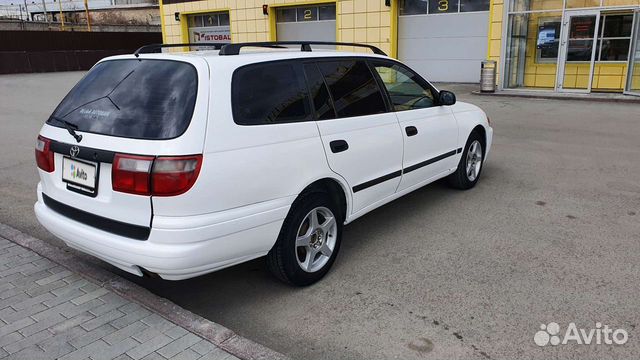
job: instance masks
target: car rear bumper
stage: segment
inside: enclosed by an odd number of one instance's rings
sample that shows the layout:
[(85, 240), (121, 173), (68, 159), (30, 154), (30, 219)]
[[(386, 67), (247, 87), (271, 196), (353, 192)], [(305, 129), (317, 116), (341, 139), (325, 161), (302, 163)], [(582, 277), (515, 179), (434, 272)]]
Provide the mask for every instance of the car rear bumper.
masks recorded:
[(44, 227), (71, 247), (101, 259), (123, 270), (139, 276), (143, 275), (142, 268), (168, 280), (181, 280), (201, 275), (256, 258), (265, 255), (274, 244), (289, 208), (288, 199), (270, 202), (269, 206), (248, 206), (241, 210), (233, 209), (233, 218), (228, 221), (229, 214), (220, 213), (193, 217), (154, 217), (153, 225), (148, 240), (144, 241), (123, 237), (73, 220), (55, 211), (44, 203), (40, 186), (38, 186), (38, 200), (34, 206), (37, 218)]

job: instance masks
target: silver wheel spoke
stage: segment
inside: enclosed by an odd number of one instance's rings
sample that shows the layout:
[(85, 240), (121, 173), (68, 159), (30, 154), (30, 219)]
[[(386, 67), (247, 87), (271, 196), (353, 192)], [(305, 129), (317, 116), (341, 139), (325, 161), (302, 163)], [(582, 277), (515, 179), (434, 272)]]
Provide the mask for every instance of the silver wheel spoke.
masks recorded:
[(296, 247), (308, 247), (310, 243), (311, 233), (312, 232), (308, 232), (307, 234), (297, 237), (296, 242)]
[(318, 228), (319, 224), (318, 219), (318, 215), (317, 210), (314, 209), (309, 215), (310, 224), (310, 228), (311, 232), (315, 231)]
[(316, 252), (310, 248), (306, 248), (306, 256), (305, 260), (302, 264), (303, 269), (307, 271), (311, 271), (311, 267), (313, 263), (313, 259), (315, 258)]
[(335, 224), (335, 218), (333, 217), (329, 218), (325, 218), (325, 222), (319, 227), (326, 233), (330, 233), (330, 231)]
[(320, 248), (320, 253), (325, 256), (330, 257), (332, 253), (332, 251), (326, 243)]

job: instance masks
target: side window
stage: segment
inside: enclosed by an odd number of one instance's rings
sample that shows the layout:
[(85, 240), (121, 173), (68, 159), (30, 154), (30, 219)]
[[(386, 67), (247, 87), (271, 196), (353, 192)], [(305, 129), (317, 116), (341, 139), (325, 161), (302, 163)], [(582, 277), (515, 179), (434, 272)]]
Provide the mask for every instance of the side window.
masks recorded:
[(257, 125), (308, 121), (312, 120), (309, 98), (302, 72), (298, 63), (290, 62), (277, 62), (251, 65), (240, 68), (234, 73), (232, 83), (232, 104), (234, 121), (240, 125)]
[(371, 61), (385, 86), (393, 106), (396, 111), (400, 111), (425, 108), (431, 107), (435, 105), (434, 97), (429, 86), (422, 81), (417, 74), (407, 68), (396, 63), (375, 61)]
[(365, 61), (359, 60), (339, 60), (337, 61), (326, 61), (318, 62), (318, 66), (329, 88), (338, 117), (347, 117), (362, 116), (387, 112), (382, 94), (373, 75), (369, 69)]
[(315, 63), (305, 64), (304, 69), (310, 93), (314, 106), (317, 120), (334, 119), (336, 116), (335, 111), (321, 73)]

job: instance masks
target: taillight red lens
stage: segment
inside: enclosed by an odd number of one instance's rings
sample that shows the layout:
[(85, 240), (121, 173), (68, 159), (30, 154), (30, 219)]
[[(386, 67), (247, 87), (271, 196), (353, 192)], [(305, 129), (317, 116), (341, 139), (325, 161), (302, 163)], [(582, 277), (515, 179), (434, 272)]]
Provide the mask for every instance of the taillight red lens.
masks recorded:
[(202, 162), (202, 155), (166, 157), (158, 157), (116, 154), (114, 158), (112, 169), (112, 189), (116, 191), (140, 195), (171, 196), (179, 195), (189, 190), (195, 182), (199, 173)]
[(156, 196), (173, 196), (182, 194), (189, 190), (195, 182), (198, 176), (202, 162), (202, 155), (194, 155), (190, 156), (162, 157), (156, 158), (153, 164), (151, 186), (152, 194)]
[(36, 143), (35, 152), (36, 162), (38, 167), (42, 170), (48, 172), (52, 172), (55, 170), (54, 163), (54, 154), (50, 148), (51, 140), (41, 136), (38, 136)]
[(154, 157), (116, 154), (113, 161), (112, 172), (112, 187), (114, 191), (143, 195), (150, 195), (150, 176), (151, 168), (153, 163)]

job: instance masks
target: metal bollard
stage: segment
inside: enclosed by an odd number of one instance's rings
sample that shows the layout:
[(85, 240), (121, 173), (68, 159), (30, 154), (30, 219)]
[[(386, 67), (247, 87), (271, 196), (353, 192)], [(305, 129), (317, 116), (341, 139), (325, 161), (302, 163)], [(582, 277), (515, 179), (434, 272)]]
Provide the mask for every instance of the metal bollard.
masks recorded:
[(481, 62), (481, 67), (480, 92), (495, 92), (497, 63), (493, 60), (486, 60)]

